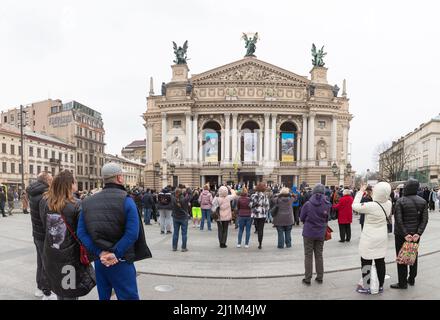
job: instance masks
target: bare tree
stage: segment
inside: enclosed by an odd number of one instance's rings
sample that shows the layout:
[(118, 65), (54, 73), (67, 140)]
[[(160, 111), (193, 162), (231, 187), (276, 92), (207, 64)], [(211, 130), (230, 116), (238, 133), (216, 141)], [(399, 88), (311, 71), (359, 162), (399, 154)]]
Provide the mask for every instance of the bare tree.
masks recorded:
[(403, 140), (399, 141), (390, 143), (384, 142), (377, 146), (375, 154), (375, 160), (379, 167), (379, 174), (384, 181), (391, 182), (399, 180), (403, 171), (405, 170), (410, 159), (410, 154), (405, 150)]

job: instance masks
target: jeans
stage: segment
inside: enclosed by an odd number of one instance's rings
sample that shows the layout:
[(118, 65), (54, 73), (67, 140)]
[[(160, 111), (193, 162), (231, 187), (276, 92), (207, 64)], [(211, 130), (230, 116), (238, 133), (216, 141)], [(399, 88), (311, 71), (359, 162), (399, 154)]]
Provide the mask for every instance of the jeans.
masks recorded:
[(273, 219), (272, 214), (270, 209), (267, 213), (266, 222), (271, 223), (272, 223)]
[(122, 262), (122, 261), (110, 267), (104, 266), (99, 259), (94, 261), (98, 295), (100, 300), (110, 300), (113, 288), (118, 299), (119, 300), (139, 300), (138, 290), (136, 276), (136, 269), (134, 263)]
[(340, 236), (341, 241), (345, 241), (349, 242), (351, 239), (351, 224), (339, 224)]
[(292, 225), (288, 226), (277, 226), (278, 238), (278, 248), (284, 248), (284, 243), (285, 243), (287, 248), (290, 248), (292, 244), (291, 239), (291, 235)]
[(172, 210), (165, 209), (161, 209), (159, 210), (160, 216), (160, 224), (161, 232), (170, 231), (171, 231), (172, 217), (171, 219), (172, 211)]
[(188, 219), (175, 219), (174, 217), (173, 222), (174, 229), (173, 232), (173, 236), (172, 245), (173, 249), (177, 249), (178, 241), (179, 237), (180, 227), (182, 230), (182, 249), (186, 249), (187, 245), (187, 237), (188, 223)]
[(262, 244), (263, 236), (264, 227), (265, 223), (265, 218), (256, 218), (254, 219), (255, 223), (256, 229), (258, 233), (258, 241), (260, 245)]
[(34, 238), (34, 243), (36, 248), (37, 254), (37, 267), (36, 278), (37, 288), (41, 290), (45, 296), (50, 296), (51, 293), (50, 284), (44, 269), (42, 261), (42, 257), (44, 245), (44, 240), (38, 240)]
[(230, 221), (217, 221), (218, 229), (218, 234), (219, 242), (221, 246), (226, 245), (228, 232), (228, 227), (230, 223)]
[[(418, 263), (418, 257), (417, 257), (414, 264), (411, 266), (401, 264), (397, 264), (398, 274), (398, 278), (399, 286), (403, 287), (407, 286), (408, 282), (408, 278), (412, 283), (414, 281), (417, 275)], [(398, 255), (403, 245), (406, 240), (402, 236), (398, 235), (395, 235), (395, 237), (396, 256)], [(409, 279), (408, 276), (408, 267), (409, 269)]]
[(211, 209), (202, 209), (202, 216), (200, 226), (200, 230), (203, 230), (204, 228), (204, 223), (205, 219), (207, 220), (207, 224), (208, 230), (212, 230), (211, 227)]
[(316, 279), (323, 280), (324, 271), (323, 256), (323, 252), (324, 240), (314, 240), (309, 238), (303, 237), (304, 241), (305, 266), (305, 280), (310, 281), (312, 277), (313, 269), (313, 254), (315, 257), (315, 266), (317, 275)]
[(238, 220), (239, 229), (238, 234), (238, 244), (241, 244), (242, 240), (243, 233), (245, 226), (246, 228), (246, 232), (245, 245), (247, 245), (249, 244), (251, 228), (252, 224), (252, 218), (250, 217), (239, 217)]
[[(372, 273), (371, 272), (372, 260), (368, 260), (361, 257), (362, 274), (363, 282), (363, 287), (366, 288), (370, 288), (370, 280), (371, 276), (367, 276)], [(382, 259), (374, 259), (377, 273), (377, 275), (379, 282), (379, 287), (383, 287), (386, 271), (385, 258), (380, 258)]]
[(148, 208), (145, 208), (144, 211), (144, 223), (147, 224), (151, 224), (150, 221), (151, 219), (152, 209)]

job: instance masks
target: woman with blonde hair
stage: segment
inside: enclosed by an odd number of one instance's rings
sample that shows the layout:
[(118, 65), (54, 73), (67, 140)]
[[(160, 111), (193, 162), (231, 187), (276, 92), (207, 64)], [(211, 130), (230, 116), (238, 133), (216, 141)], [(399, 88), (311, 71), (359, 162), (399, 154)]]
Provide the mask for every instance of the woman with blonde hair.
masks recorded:
[[(74, 198), (73, 194), (77, 191), (77, 183), (72, 173), (65, 169), (54, 178), (52, 183), (40, 202), (39, 212), (46, 232), (43, 253), (43, 265), (51, 287), (52, 291), (58, 296), (58, 300), (76, 300), (80, 297), (86, 295), (92, 290), (96, 283), (95, 275), (92, 265), (85, 260), (81, 259), (81, 254), (80, 242), (75, 232), (78, 224), (80, 209), (80, 202)], [(70, 274), (76, 275), (69, 281), (76, 281), (75, 283), (65, 284), (67, 278), (66, 271)]]
[(291, 233), (294, 222), (293, 217), (293, 202), (297, 199), (292, 197), (288, 188), (283, 187), (280, 192), (280, 193), (274, 200), (275, 205), (273, 210), (273, 225), (277, 228), (278, 236), (278, 249), (283, 249), (286, 244), (286, 248), (290, 248), (292, 244), (291, 237)]
[(221, 186), (218, 191), (218, 196), (214, 198), (212, 212), (216, 212), (219, 207), (219, 214), (217, 218), (218, 234), (220, 248), (225, 248), (227, 247), (226, 243), (227, 241), (228, 227), (232, 219), (232, 211), (231, 202), (237, 198), (235, 191), (236, 190), (230, 189), (231, 194), (229, 194), (229, 189), (225, 186)]
[(256, 188), (256, 192), (251, 196), (251, 200), (250, 204), (251, 210), (251, 217), (254, 219), (258, 235), (258, 239), (259, 245), (258, 249), (262, 249), (263, 231), (267, 216), (270, 206), (269, 199), (266, 194), (266, 183), (259, 183)]

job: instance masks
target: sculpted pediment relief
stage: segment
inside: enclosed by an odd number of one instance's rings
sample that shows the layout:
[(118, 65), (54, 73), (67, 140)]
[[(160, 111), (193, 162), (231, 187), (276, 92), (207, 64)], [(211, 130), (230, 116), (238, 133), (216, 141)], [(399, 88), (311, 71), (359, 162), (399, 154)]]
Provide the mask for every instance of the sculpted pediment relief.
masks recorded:
[(192, 76), (192, 82), (198, 84), (210, 82), (242, 82), (287, 83), (294, 84), (297, 86), (306, 86), (310, 81), (306, 78), (295, 74), (291, 72), (254, 58), (247, 58), (197, 75)]

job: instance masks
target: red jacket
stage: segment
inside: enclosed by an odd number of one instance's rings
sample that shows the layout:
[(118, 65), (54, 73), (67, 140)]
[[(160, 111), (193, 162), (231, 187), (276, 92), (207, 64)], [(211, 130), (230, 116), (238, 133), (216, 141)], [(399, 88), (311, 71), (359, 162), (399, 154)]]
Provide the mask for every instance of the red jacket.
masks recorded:
[(351, 224), (352, 222), (352, 218), (353, 214), (352, 207), (353, 199), (350, 195), (346, 195), (341, 198), (340, 199), (338, 204), (333, 205), (333, 208), (338, 210), (338, 223), (341, 224)]

